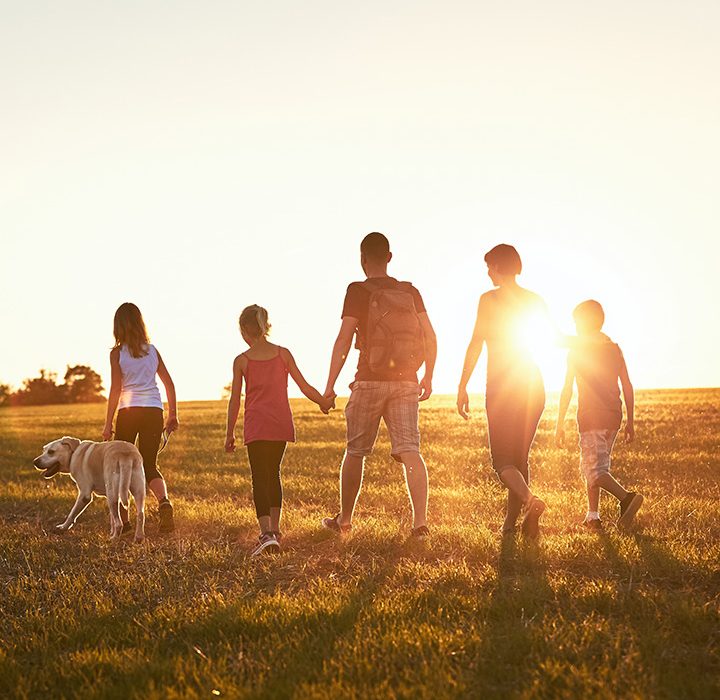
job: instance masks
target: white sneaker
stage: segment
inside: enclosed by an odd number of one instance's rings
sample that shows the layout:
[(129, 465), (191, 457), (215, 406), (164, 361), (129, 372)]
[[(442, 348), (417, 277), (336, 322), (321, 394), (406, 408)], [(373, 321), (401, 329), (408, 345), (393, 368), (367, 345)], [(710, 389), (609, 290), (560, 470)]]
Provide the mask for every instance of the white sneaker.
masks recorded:
[(255, 549), (251, 553), (251, 557), (257, 557), (265, 552), (270, 553), (276, 553), (280, 551), (280, 547), (278, 541), (273, 533), (265, 533), (259, 537), (259, 542)]

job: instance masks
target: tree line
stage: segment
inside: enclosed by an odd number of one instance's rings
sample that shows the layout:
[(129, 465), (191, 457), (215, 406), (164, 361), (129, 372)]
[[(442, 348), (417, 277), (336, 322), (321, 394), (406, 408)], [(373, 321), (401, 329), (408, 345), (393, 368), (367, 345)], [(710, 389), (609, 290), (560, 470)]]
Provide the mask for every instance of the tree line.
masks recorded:
[(62, 384), (57, 383), (57, 374), (40, 368), (38, 377), (25, 379), (21, 388), (14, 391), (9, 385), (0, 383), (0, 406), (44, 405), (53, 404), (82, 403), (94, 403), (104, 401), (102, 379), (100, 375), (88, 366), (78, 365), (72, 367), (68, 365)]

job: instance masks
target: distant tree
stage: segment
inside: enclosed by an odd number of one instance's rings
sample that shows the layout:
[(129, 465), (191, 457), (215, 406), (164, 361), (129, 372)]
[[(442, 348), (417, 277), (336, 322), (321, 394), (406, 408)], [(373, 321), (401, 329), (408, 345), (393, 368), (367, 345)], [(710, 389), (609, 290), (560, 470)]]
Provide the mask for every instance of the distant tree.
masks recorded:
[(12, 395), (10, 401), (14, 405), (40, 405), (66, 403), (67, 399), (66, 391), (64, 386), (57, 385), (56, 381), (57, 375), (42, 368), (39, 377), (24, 380), (23, 387)]
[(230, 398), (232, 390), (232, 382), (229, 382), (228, 384), (223, 387), (222, 395), (221, 398), (222, 400), (226, 400)]
[(102, 385), (102, 379), (100, 375), (88, 366), (77, 365), (71, 368), (68, 364), (64, 378), (67, 401), (71, 403), (90, 403), (101, 402), (105, 400), (101, 393), (104, 389)]
[(8, 404), (10, 400), (11, 394), (12, 396), (12, 391), (10, 386), (5, 384), (0, 384), (0, 407)]

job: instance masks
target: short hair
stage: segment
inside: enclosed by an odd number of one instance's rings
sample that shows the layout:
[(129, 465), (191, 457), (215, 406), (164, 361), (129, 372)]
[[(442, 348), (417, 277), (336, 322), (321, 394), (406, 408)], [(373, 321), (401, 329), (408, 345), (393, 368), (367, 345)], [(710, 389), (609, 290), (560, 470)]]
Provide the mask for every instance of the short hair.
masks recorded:
[(375, 261), (385, 262), (390, 252), (390, 246), (389, 241), (385, 235), (379, 232), (372, 232), (365, 236), (361, 243), (360, 248), (362, 254), (369, 259)]
[(522, 263), (518, 252), (513, 246), (506, 244), (498, 244), (485, 254), (484, 259), (488, 266), (494, 266), (503, 274), (510, 274), (517, 275), (521, 273), (522, 269)]
[(271, 327), (268, 318), (268, 313), (266, 309), (255, 304), (245, 308), (241, 313), (239, 319), (239, 326), (251, 336), (256, 338), (265, 337), (269, 334)]
[(593, 330), (599, 330), (603, 327), (605, 316), (603, 308), (599, 302), (591, 299), (582, 302), (576, 306), (572, 313), (575, 323), (588, 329)]

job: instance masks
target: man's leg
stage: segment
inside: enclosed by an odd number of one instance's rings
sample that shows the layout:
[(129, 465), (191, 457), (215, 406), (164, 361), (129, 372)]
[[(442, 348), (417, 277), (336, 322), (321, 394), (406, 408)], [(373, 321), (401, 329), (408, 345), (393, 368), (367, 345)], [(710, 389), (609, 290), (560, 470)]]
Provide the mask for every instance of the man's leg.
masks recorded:
[(364, 467), (364, 457), (361, 456), (351, 455), (346, 452), (341, 466), (340, 475), (340, 491), (341, 507), (338, 522), (341, 525), (351, 525), (355, 507), (362, 483)]
[(406, 482), (413, 513), (413, 530), (427, 525), (428, 483), (428, 477), (426, 465), (420, 453), (414, 452), (404, 452), (399, 455), (404, 467)]
[(365, 456), (371, 453), (378, 433), (385, 390), (382, 382), (362, 382), (358, 381), (353, 384), (350, 397), (345, 409), (347, 429), (347, 447), (340, 470), (340, 511), (337, 521), (340, 526), (349, 526), (352, 520), (356, 503), (362, 484)]
[(419, 412), (419, 396), (418, 385), (414, 382), (389, 382), (389, 395), (382, 414), (391, 440), (393, 458), (404, 465), (405, 478), (413, 513), (413, 530), (427, 525), (428, 479), (427, 467), (420, 453)]

